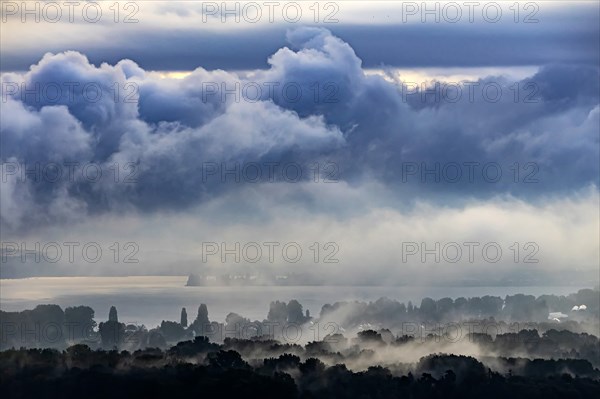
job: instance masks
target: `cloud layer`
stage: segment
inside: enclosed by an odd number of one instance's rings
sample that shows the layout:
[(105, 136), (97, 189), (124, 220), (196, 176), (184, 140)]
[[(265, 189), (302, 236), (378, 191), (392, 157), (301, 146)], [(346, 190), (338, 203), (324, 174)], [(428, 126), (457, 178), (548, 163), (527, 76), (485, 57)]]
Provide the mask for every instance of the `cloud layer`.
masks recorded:
[[(513, 241), (538, 241), (552, 249), (577, 244), (566, 252), (588, 269), (597, 257), (597, 230), (583, 219), (597, 220), (599, 139), (599, 67), (586, 64), (546, 64), (530, 77), (516, 81), (506, 76), (490, 76), (471, 82), (412, 82), (385, 69), (379, 74), (367, 74), (352, 46), (325, 29), (303, 28), (287, 32), (288, 47), (279, 48), (267, 60), (269, 68), (241, 73), (198, 68), (180, 79), (166, 78), (144, 70), (129, 59), (96, 67), (80, 52), (48, 53), (25, 74), (2, 74), (2, 172), (1, 219), (8, 235), (26, 237), (39, 227), (48, 230), (75, 222), (120, 218), (141, 221), (147, 214), (152, 228), (160, 228), (160, 215), (166, 215), (165, 224), (196, 216), (221, 238), (235, 241), (286, 236), (279, 222), (288, 218), (294, 221), (288, 239), (312, 237), (330, 228), (330, 241), (343, 242), (346, 252), (345, 265), (358, 272), (364, 263), (375, 263), (385, 270), (398, 260), (388, 240), (400, 233), (404, 241), (433, 242), (485, 239), (502, 241), (507, 246)], [(549, 251), (544, 259), (556, 270), (570, 258)], [(120, 229), (111, 224), (96, 231), (104, 239)], [(565, 221), (558, 218), (562, 208), (573, 213)], [(515, 239), (516, 226), (530, 234)], [(418, 271), (422, 261), (402, 271)], [(185, 241), (184, 227), (175, 241)], [(495, 233), (483, 226), (500, 226)], [(446, 231), (449, 222), (459, 230)]]
[[(405, 202), (426, 194), (443, 200), (508, 194), (526, 198), (568, 193), (598, 183), (598, 68), (587, 66), (546, 65), (532, 77), (514, 82), (499, 76), (445, 86), (439, 82), (408, 82), (379, 75), (366, 75), (352, 47), (324, 29), (304, 28), (287, 33), (291, 48), (283, 47), (269, 58), (270, 68), (246, 76), (199, 68), (183, 79), (159, 79), (126, 59), (114, 65), (92, 66), (84, 55), (74, 52), (48, 54), (25, 75), (3, 74), (2, 161), (19, 163), (20, 174), (3, 170), (4, 209), (12, 209), (15, 201), (28, 203), (47, 215), (56, 212), (55, 200), (74, 201), (89, 212), (107, 211), (120, 206), (148, 210), (195, 205), (226, 190), (252, 183), (269, 181), (267, 165), (298, 165), (303, 174), (297, 181), (311, 180), (310, 167), (316, 163), (330, 168), (317, 172), (354, 184), (373, 179), (395, 192)], [(42, 169), (51, 162), (63, 166), (71, 162), (99, 164), (105, 175), (94, 183), (76, 173), (74, 179), (53, 181), (42, 173), (39, 179), (22, 173), (39, 162)], [(117, 184), (108, 172), (112, 164), (132, 168), (136, 184)], [(27, 211), (21, 216), (5, 211), (2, 216), (14, 226), (39, 216)], [(290, 170), (278, 175), (272, 177), (285, 183)], [(228, 167), (234, 170), (227, 178)]]
[[(63, 9), (63, 18), (52, 23), (42, 13), (39, 23), (35, 23), (33, 15), (27, 15), (24, 24), (19, 8), (12, 13), (6, 12), (1, 42), (4, 54), (0, 67), (2, 71), (25, 70), (47, 51), (76, 50), (85, 53), (95, 65), (105, 62), (115, 63), (124, 58), (133, 59), (146, 70), (191, 70), (201, 65), (209, 69), (245, 70), (267, 67), (266, 58), (284, 44), (284, 33), (288, 28), (308, 25), (326, 27), (344, 40), (351, 43), (368, 68), (377, 68), (383, 65), (402, 67), (530, 66), (547, 64), (552, 62), (599, 65), (598, 4), (594, 2), (570, 2), (558, 1), (520, 4), (517, 11), (513, 3), (480, 2), (471, 11), (466, 2), (453, 2), (459, 10), (447, 10), (445, 1), (424, 6), (419, 2), (383, 2), (363, 4), (359, 2), (321, 2), (318, 19), (311, 3), (300, 2), (302, 18), (295, 20), (293, 9), (284, 14), (282, 4), (272, 13), (263, 5), (260, 20), (252, 21), (252, 14), (243, 11), (244, 1), (229, 5), (230, 10), (237, 4), (240, 8), (237, 14), (229, 12), (223, 22), (221, 9), (214, 13), (202, 8), (212, 4), (220, 8), (220, 2), (205, 2), (194, 4), (177, 1), (140, 3), (135, 11), (129, 6), (121, 11), (118, 22), (114, 22), (114, 10), (100, 3), (103, 13), (97, 22), (83, 17), (83, 5), (75, 6), (73, 22), (69, 22), (67, 8)], [(424, 8), (438, 7), (437, 12), (427, 13)], [(134, 11), (134, 21), (123, 22)], [(45, 31), (43, 35), (36, 33), (39, 27)]]

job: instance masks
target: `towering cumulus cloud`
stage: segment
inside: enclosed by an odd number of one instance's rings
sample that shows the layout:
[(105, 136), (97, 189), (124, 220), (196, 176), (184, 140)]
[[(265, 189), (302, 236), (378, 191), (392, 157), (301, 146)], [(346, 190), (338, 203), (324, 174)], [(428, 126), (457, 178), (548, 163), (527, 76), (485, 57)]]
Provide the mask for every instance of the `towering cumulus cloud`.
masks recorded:
[[(268, 217), (304, 214), (319, 224), (318, 217), (336, 218), (340, 229), (351, 218), (360, 217), (366, 231), (378, 218), (417, 225), (430, 203), (451, 207), (443, 212), (472, 215), (487, 207), (498, 210), (512, 202), (522, 209), (549, 209), (565, 203), (585, 210), (597, 200), (599, 165), (599, 87), (598, 68), (590, 65), (542, 65), (532, 76), (519, 80), (499, 75), (452, 83), (434, 80), (417, 84), (391, 70), (365, 70), (353, 47), (324, 29), (302, 28), (287, 32), (288, 45), (268, 57), (269, 69), (239, 72), (197, 69), (179, 79), (144, 70), (129, 60), (95, 66), (80, 52), (48, 53), (25, 74), (8, 73), (2, 74), (2, 222), (9, 232), (25, 234), (34, 228), (76, 221), (88, 216), (176, 214), (228, 206), (227, 218), (248, 217), (248, 208)], [(326, 186), (309, 183), (330, 177), (338, 184)], [(435, 221), (428, 220), (423, 231), (435, 228)], [(294, 165), (294, 169), (281, 173), (282, 165)], [(133, 184), (123, 184), (130, 174)]]

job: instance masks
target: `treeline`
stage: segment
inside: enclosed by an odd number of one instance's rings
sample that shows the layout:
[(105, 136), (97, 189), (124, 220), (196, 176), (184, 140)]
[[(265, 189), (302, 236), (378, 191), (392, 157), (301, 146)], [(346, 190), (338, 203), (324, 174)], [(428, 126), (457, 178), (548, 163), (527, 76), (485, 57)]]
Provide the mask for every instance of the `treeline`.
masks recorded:
[(208, 336), (217, 341), (221, 341), (227, 336), (246, 337), (246, 338), (263, 336), (274, 337), (281, 337), (285, 335), (283, 331), (290, 324), (300, 326), (312, 320), (308, 311), (304, 311), (302, 306), (297, 300), (292, 300), (287, 303), (278, 301), (272, 302), (266, 319), (262, 321), (253, 321), (235, 313), (228, 313), (224, 324), (209, 320), (208, 309), (205, 304), (201, 304), (194, 319), (188, 324), (187, 309), (182, 309), (179, 321), (162, 321), (160, 325), (149, 330), (143, 325), (119, 323), (117, 310), (114, 306), (110, 308), (108, 320), (98, 324), (94, 319), (95, 313), (93, 309), (87, 306), (68, 307), (63, 311), (59, 305), (38, 305), (34, 309), (20, 312), (8, 312), (0, 311), (0, 332), (1, 338), (0, 349), (27, 347), (50, 347), (62, 349), (74, 343), (83, 343), (93, 348), (99, 347), (110, 349), (114, 347), (131, 350), (148, 347), (156, 347), (165, 348), (172, 344), (199, 336)]
[[(431, 355), (421, 358), (417, 363), (393, 368), (377, 366), (366, 368), (362, 371), (353, 371), (342, 363), (328, 365), (315, 357), (303, 357), (290, 353), (248, 360), (234, 348), (246, 348), (257, 344), (272, 351), (271, 343), (227, 339), (223, 345), (213, 344), (204, 337), (198, 337), (191, 341), (183, 342), (168, 350), (148, 349), (133, 352), (121, 351), (93, 351), (85, 345), (76, 345), (61, 352), (51, 349), (8, 350), (0, 353), (0, 393), (2, 397), (19, 398), (50, 398), (81, 397), (91, 398), (184, 397), (306, 398), (386, 398), (399, 397), (422, 398), (541, 398), (545, 399), (570, 397), (593, 398), (600, 390), (597, 371), (584, 361), (572, 360), (499, 359), (504, 363), (515, 368), (505, 373), (494, 371), (473, 357), (450, 355)], [(578, 377), (573, 377), (571, 370), (578, 370)], [(401, 368), (410, 371), (398, 373)]]
[[(338, 302), (323, 306), (319, 316), (321, 320), (334, 320), (345, 328), (349, 328), (368, 323), (373, 324), (384, 325), (389, 328), (393, 328), (407, 321), (440, 322), (454, 322), (470, 318), (477, 319), (493, 318), (498, 321), (519, 322), (547, 322), (550, 313), (561, 313), (565, 316), (565, 320), (583, 321), (591, 319), (597, 320), (600, 316), (600, 290), (582, 289), (576, 293), (565, 296), (545, 295), (537, 297), (530, 295), (519, 294), (507, 296), (503, 299), (499, 297), (489, 296), (467, 298), (461, 297), (455, 299), (447, 298), (436, 300), (427, 297), (422, 299), (420, 304), (416, 305), (409, 301), (407, 304), (386, 298), (381, 298), (374, 302)], [(581, 305), (585, 305), (583, 310), (578, 309)]]
[[(86, 306), (67, 307), (64, 311), (57, 305), (38, 305), (35, 309), (18, 312), (0, 312), (0, 349), (27, 347), (51, 347), (62, 349), (76, 343), (83, 343), (93, 348), (136, 350), (148, 347), (166, 348), (181, 341), (190, 340), (198, 336), (208, 336), (212, 341), (221, 342), (227, 337), (265, 339), (276, 339), (292, 342), (319, 341), (324, 336), (368, 330), (388, 330), (382, 335), (411, 336), (424, 340), (430, 335), (441, 337), (445, 340), (460, 339), (472, 333), (489, 334), (492, 338), (508, 336), (524, 329), (539, 331), (543, 336), (536, 335), (540, 342), (537, 346), (527, 348), (532, 353), (562, 355), (566, 349), (589, 355), (588, 338), (573, 339), (568, 348), (553, 344), (546, 334), (553, 330), (569, 330), (576, 333), (597, 329), (599, 292), (595, 290), (582, 290), (568, 296), (545, 296), (537, 298), (520, 294), (502, 298), (489, 296), (470, 298), (443, 298), (438, 301), (424, 297), (419, 306), (409, 305), (385, 298), (372, 302), (340, 302), (324, 305), (317, 320), (296, 300), (285, 302), (275, 301), (271, 303), (265, 319), (253, 321), (235, 313), (228, 313), (224, 323), (210, 321), (206, 304), (201, 304), (188, 322), (187, 310), (183, 307), (178, 321), (163, 320), (160, 325), (149, 329), (145, 326), (118, 322), (117, 308), (111, 307), (107, 321), (96, 323), (94, 310)], [(565, 321), (549, 321), (549, 312), (569, 307), (585, 305), (585, 310), (570, 310)], [(514, 319), (525, 323), (513, 323)]]

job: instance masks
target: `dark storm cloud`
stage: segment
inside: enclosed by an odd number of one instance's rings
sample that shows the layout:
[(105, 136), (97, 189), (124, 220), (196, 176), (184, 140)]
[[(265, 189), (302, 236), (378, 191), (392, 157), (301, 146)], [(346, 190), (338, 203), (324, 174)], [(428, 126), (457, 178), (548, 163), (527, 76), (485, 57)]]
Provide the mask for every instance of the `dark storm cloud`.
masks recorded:
[[(494, 86), (504, 95), (491, 101), (478, 91), (471, 101), (463, 84), (464, 95), (457, 101), (440, 101), (407, 92), (408, 82), (363, 73), (363, 63), (349, 44), (322, 29), (306, 28), (288, 32), (289, 47), (280, 48), (267, 59), (269, 69), (254, 72), (253, 78), (241, 78), (232, 72), (198, 69), (182, 80), (158, 79), (129, 60), (95, 67), (82, 54), (71, 52), (46, 56), (25, 75), (3, 74), (3, 114), (2, 123), (2, 161), (32, 164), (39, 162), (97, 162), (106, 172), (113, 165), (135, 165), (136, 184), (116, 184), (108, 173), (99, 181), (21, 182), (18, 175), (2, 173), (2, 221), (15, 228), (66, 218), (72, 209), (85, 214), (119, 210), (181, 210), (245, 186), (231, 179), (225, 184), (219, 179), (203, 179), (207, 164), (279, 163), (296, 163), (307, 170), (313, 163), (336, 162), (340, 179), (360, 186), (362, 181), (376, 181), (396, 193), (399, 204), (424, 195), (431, 200), (446, 200), (449, 195), (459, 198), (486, 197), (508, 194), (529, 200), (548, 195), (560, 195), (597, 184), (598, 168), (599, 79), (597, 66), (552, 64), (542, 67), (535, 76), (515, 82), (503, 77), (488, 77), (475, 82), (480, 87)], [(497, 183), (481, 180), (422, 184), (418, 173), (407, 178), (404, 168), (408, 162), (433, 168), (436, 163), (498, 163), (506, 177)], [(261, 92), (260, 98), (235, 100), (235, 95), (222, 96), (220, 91), (207, 95), (206, 83), (229, 87), (250, 82), (260, 86), (275, 82), (278, 88), (294, 85), (306, 95), (292, 101), (279, 90)], [(44, 87), (53, 82), (63, 88), (69, 82), (94, 84), (104, 95), (92, 103), (82, 95), (70, 97), (65, 94), (51, 100), (22, 92), (22, 88)], [(537, 165), (536, 184), (514, 184), (508, 168), (517, 161), (521, 167), (530, 162)], [(124, 89), (115, 97), (114, 84), (123, 89), (132, 83), (137, 90), (132, 102)], [(315, 206), (309, 194), (285, 200)], [(325, 90), (316, 102), (313, 90), (316, 82), (322, 90), (330, 82), (334, 91)], [(521, 89), (533, 83), (533, 90), (522, 92), (516, 101), (512, 88), (517, 83)], [(301, 179), (308, 182), (312, 176), (306, 173)]]
[[(600, 45), (598, 13), (598, 4), (583, 4), (575, 6), (554, 7), (542, 5), (536, 15), (537, 23), (530, 23), (514, 22), (511, 11), (505, 8), (503, 18), (496, 23), (486, 22), (478, 13), (474, 23), (466, 22), (467, 14), (456, 24), (447, 22), (443, 18), (438, 22), (419, 23), (419, 15), (408, 19), (409, 23), (390, 23), (384, 12), (375, 8), (371, 11), (378, 18), (374, 21), (346, 23), (342, 19), (339, 23), (326, 25), (333, 34), (350, 43), (362, 60), (364, 68), (376, 68), (382, 65), (397, 67), (462, 67), (540, 65), (551, 63), (565, 63), (597, 65), (600, 61), (597, 49)], [(213, 25), (203, 25), (200, 10), (194, 10), (188, 5), (163, 6), (162, 11), (188, 17), (197, 23), (174, 30), (156, 26), (136, 25), (134, 29), (117, 25), (105, 31), (94, 41), (82, 43), (73, 42), (67, 37), (49, 44), (30, 45), (25, 48), (16, 45), (5, 47), (0, 67), (2, 71), (26, 70), (48, 51), (57, 52), (73, 50), (85, 53), (94, 65), (104, 62), (115, 64), (122, 59), (131, 59), (146, 70), (191, 70), (201, 66), (208, 69), (245, 70), (267, 67), (266, 58), (286, 44), (283, 33), (291, 25), (273, 24), (250, 24), (228, 31), (206, 28)]]
[(379, 26), (374, 28), (369, 26), (342, 26), (331, 30), (339, 37), (349, 42), (365, 62), (365, 67), (377, 67), (383, 64), (398, 67), (450, 67), (539, 65), (556, 62), (598, 64), (599, 59), (596, 49), (599, 45), (597, 20), (595, 25), (591, 24), (565, 30), (543, 24), (491, 30), (489, 26), (465, 27), (442, 26), (433, 28), (424, 24), (396, 26)]
[[(555, 62), (596, 64), (600, 62), (596, 49), (600, 44), (596, 30), (557, 31), (495, 31), (471, 29), (432, 28), (427, 25), (410, 26), (342, 26), (329, 28), (332, 32), (351, 44), (362, 59), (366, 68), (375, 68), (385, 65), (396, 67), (464, 67), (538, 65)], [(56, 46), (50, 49), (8, 49), (0, 67), (4, 71), (25, 70), (37, 61), (48, 50), (55, 52), (70, 50), (84, 52), (95, 65), (105, 62), (113, 64), (124, 58), (132, 59), (146, 70), (191, 70), (201, 65), (208, 69), (246, 70), (266, 67), (265, 58), (286, 43), (283, 39), (284, 26), (245, 31), (243, 37), (213, 32), (186, 31), (174, 33), (166, 32), (145, 32), (128, 36), (121, 46), (114, 46), (114, 42), (93, 44)]]
[(173, 32), (155, 30), (129, 33), (124, 37), (108, 32), (108, 37), (115, 35), (111, 40), (82, 44), (73, 44), (45, 46), (44, 48), (12, 49), (4, 51), (0, 68), (3, 71), (27, 70), (31, 65), (37, 63), (46, 51), (57, 52), (72, 50), (84, 53), (93, 64), (99, 65), (103, 62), (115, 64), (122, 59), (131, 59), (147, 70), (157, 70), (170, 71), (191, 70), (201, 66), (207, 69), (220, 69), (237, 70), (266, 68), (266, 58), (285, 43), (285, 27), (247, 30), (242, 36), (235, 33), (222, 33), (210, 31), (187, 30), (183, 29)]

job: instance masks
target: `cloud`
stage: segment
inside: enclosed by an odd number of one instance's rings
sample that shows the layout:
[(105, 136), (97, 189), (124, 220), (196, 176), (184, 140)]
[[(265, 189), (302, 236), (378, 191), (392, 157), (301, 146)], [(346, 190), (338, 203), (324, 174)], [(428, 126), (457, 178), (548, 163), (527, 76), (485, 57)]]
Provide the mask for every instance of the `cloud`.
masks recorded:
[[(267, 7), (263, 7), (261, 22), (252, 23), (243, 18), (235, 24), (234, 13), (230, 13), (226, 23), (221, 22), (220, 11), (203, 19), (201, 7), (187, 4), (139, 4), (136, 23), (113, 23), (113, 11), (104, 6), (103, 17), (98, 23), (86, 23), (81, 17), (81, 8), (77, 6), (75, 23), (69, 23), (66, 15), (57, 23), (34, 24), (32, 16), (23, 24), (19, 14), (9, 15), (2, 40), (3, 56), (2, 71), (25, 70), (47, 51), (60, 52), (72, 49), (85, 53), (94, 64), (115, 63), (124, 58), (130, 58), (147, 70), (192, 70), (200, 64), (209, 69), (246, 70), (267, 67), (266, 58), (284, 44), (284, 33), (287, 28), (310, 24), (326, 27), (354, 47), (367, 68), (378, 68), (383, 65), (399, 67), (443, 67), (524, 66), (563, 63), (598, 65), (598, 5), (589, 3), (542, 2), (523, 6), (517, 15), (510, 4), (503, 4), (499, 22), (493, 18), (495, 6), (489, 12), (490, 17), (484, 17), (483, 5), (477, 5), (471, 19), (469, 8), (460, 3), (461, 18), (458, 23), (449, 22), (452, 18), (443, 13), (425, 15), (419, 12), (406, 18), (404, 5), (382, 3), (365, 5), (338, 3), (333, 23), (325, 23), (323, 18), (330, 14), (331, 8), (321, 10), (320, 20), (315, 21), (313, 9), (307, 4), (302, 5), (303, 18), (296, 23), (285, 22), (279, 6), (271, 23)], [(35, 29), (42, 25), (45, 35), (39, 35)]]
[[(457, 101), (450, 101), (439, 93), (422, 94), (411, 91), (414, 83), (365, 73), (363, 63), (351, 45), (324, 29), (305, 28), (287, 32), (290, 47), (279, 48), (268, 59), (269, 68), (245, 73), (197, 68), (183, 79), (160, 79), (129, 60), (95, 66), (82, 54), (75, 52), (47, 54), (25, 74), (2, 74), (3, 111), (2, 126), (2, 162), (24, 166), (47, 162), (93, 164), (104, 173), (97, 179), (77, 173), (74, 179), (32, 181), (3, 167), (2, 220), (21, 232), (39, 225), (72, 220), (68, 208), (76, 203), (76, 213), (89, 216), (115, 213), (173, 211), (180, 212), (234, 194), (262, 190), (265, 183), (274, 198), (286, 193), (290, 182), (280, 168), (290, 164), (303, 172), (296, 182), (304, 184), (328, 177), (368, 194), (374, 185), (384, 187), (386, 198), (365, 194), (360, 210), (369, 210), (369, 203), (407, 211), (424, 198), (433, 203), (460, 207), (472, 200), (490, 200), (507, 196), (534, 204), (568, 196), (585, 189), (597, 190), (598, 168), (598, 66), (545, 64), (535, 75), (518, 81), (498, 75), (458, 84), (463, 94)], [(292, 209), (348, 214), (342, 197), (335, 204), (320, 200), (313, 190), (301, 190), (280, 198)], [(37, 98), (28, 91), (37, 84), (43, 88), (60, 86), (60, 96)], [(241, 175), (250, 163), (263, 169), (257, 181)], [(273, 163), (279, 165), (272, 183), (267, 168)], [(10, 212), (20, 202), (28, 210), (15, 215)], [(122, 181), (129, 173), (136, 178), (132, 183)], [(429, 82), (422, 87), (431, 90), (438, 82)], [(461, 177), (452, 181), (458, 165)], [(100, 98), (89, 100), (96, 89)]]
[[(353, 187), (345, 183), (316, 185), (312, 183), (282, 184), (264, 183), (225, 193), (181, 212), (163, 210), (145, 214), (111, 214), (87, 218), (85, 223), (73, 223), (66, 229), (53, 225), (44, 226), (21, 236), (13, 235), (7, 241), (24, 242), (30, 250), (36, 242), (78, 242), (74, 263), (68, 263), (66, 249), (58, 264), (34, 263), (30, 254), (27, 266), (17, 257), (14, 264), (4, 265), (4, 276), (35, 274), (54, 275), (84, 274), (153, 275), (168, 273), (179, 275), (193, 272), (213, 274), (240, 273), (306, 274), (320, 283), (346, 285), (391, 285), (488, 284), (575, 285), (588, 286), (597, 281), (598, 244), (598, 192), (594, 189), (584, 190), (568, 198), (550, 199), (535, 205), (509, 197), (483, 201), (472, 200), (460, 207), (450, 206), (441, 207), (423, 199), (409, 211), (396, 209), (397, 196), (381, 185)], [(221, 250), (203, 260), (203, 243), (225, 243), (230, 252), (238, 242), (240, 247), (256, 242), (262, 249), (262, 259), (256, 263), (249, 262), (240, 253), (238, 264), (232, 251), (223, 262)], [(139, 250), (134, 257), (139, 263), (114, 262), (111, 247), (115, 243), (134, 242)], [(99, 263), (82, 262), (81, 247), (88, 242), (98, 243), (105, 253)], [(303, 250), (298, 262), (285, 261), (283, 246), (294, 242)], [(273, 263), (268, 260), (267, 242), (280, 244), (274, 250)], [(295, 200), (300, 197), (311, 200), (312, 207), (300, 207)], [(472, 261), (466, 243), (473, 243)], [(315, 262), (315, 242), (320, 248)], [(461, 250), (460, 256), (455, 252), (458, 246)], [(121, 257), (131, 252), (123, 250)], [(325, 248), (326, 243), (336, 244)]]

